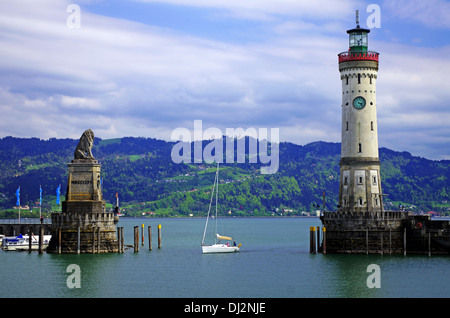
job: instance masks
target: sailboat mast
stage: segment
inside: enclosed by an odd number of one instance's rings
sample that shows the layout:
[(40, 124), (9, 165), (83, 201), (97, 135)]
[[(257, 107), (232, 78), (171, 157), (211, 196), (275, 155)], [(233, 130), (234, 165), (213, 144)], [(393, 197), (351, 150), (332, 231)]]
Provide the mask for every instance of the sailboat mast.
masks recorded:
[[(201, 245), (205, 244), (204, 243), (205, 238), (206, 234), (207, 227), (208, 225), (208, 221), (210, 216), (210, 212), (212, 204), (212, 201), (214, 196), (214, 192), (216, 187), (216, 183), (218, 180), (218, 172), (217, 170), (215, 177), (212, 190), (211, 196), (210, 203), (208, 211), (207, 218), (204, 231), (203, 237)], [(217, 203), (217, 200), (216, 198), (216, 202)], [(216, 206), (218, 205), (216, 204)], [(216, 213), (217, 215), (217, 212)]]
[(219, 163), (217, 163), (216, 180), (217, 184), (216, 191), (216, 205), (215, 222), (215, 241), (217, 244), (217, 221), (218, 203), (218, 195), (219, 177)]

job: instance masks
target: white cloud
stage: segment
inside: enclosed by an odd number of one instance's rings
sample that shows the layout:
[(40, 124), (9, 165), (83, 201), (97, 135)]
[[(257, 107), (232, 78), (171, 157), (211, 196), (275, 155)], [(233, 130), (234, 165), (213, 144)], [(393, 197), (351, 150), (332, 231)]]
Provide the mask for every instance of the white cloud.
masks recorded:
[(299, 16), (332, 19), (337, 19), (353, 11), (357, 1), (352, 0), (348, 1), (323, 0), (309, 1), (287, 0), (280, 0), (276, 1), (270, 0), (216, 0), (212, 1), (208, 0), (137, 0), (141, 2), (154, 3), (163, 3), (182, 6), (192, 6), (197, 7), (221, 9), (230, 11), (237, 17), (241, 18), (260, 19), (270, 19), (277, 15)]
[(383, 10), (385, 9), (389, 11), (391, 15), (397, 19), (401, 19), (418, 22), (428, 27), (437, 28), (442, 28), (446, 29), (450, 28), (450, 22), (449, 18), (450, 14), (450, 2), (443, 0), (429, 0), (425, 1), (419, 0), (398, 0), (396, 1), (384, 1), (383, 6)]
[[(206, 39), (181, 32), (91, 13), (81, 5), (81, 29), (69, 29), (66, 25), (68, 1), (42, 1), (32, 7), (25, 1), (15, 1), (13, 5), (0, 3), (0, 112), (5, 115), (0, 118), (0, 136), (76, 138), (87, 128), (92, 128), (98, 137), (105, 138), (128, 136), (141, 136), (170, 139), (171, 131), (178, 127), (192, 128), (194, 120), (201, 119), (206, 127), (228, 128), (251, 127), (280, 128), (280, 139), (302, 144), (317, 140), (340, 141), (341, 86), (336, 55), (347, 47), (346, 25), (352, 25), (354, 12), (353, 2), (339, 2), (257, 1), (213, 1), (190, 0), (188, 5), (220, 8), (234, 12), (255, 11), (274, 20), (259, 25), (268, 34), (257, 41), (237, 43)], [(446, 101), (450, 98), (445, 77), (450, 71), (448, 48), (416, 48), (371, 40), (371, 45), (381, 53), (377, 98), (380, 130), (380, 145), (400, 150), (419, 151), (422, 156), (437, 158), (448, 155), (448, 150), (424, 148), (413, 143), (405, 133), (420, 125), (421, 129), (410, 135), (424, 144), (431, 139), (442, 145), (449, 145), (446, 136), (450, 136), (445, 120), (448, 116)], [(351, 22), (344, 25), (342, 17), (350, 17)], [(164, 3), (178, 4), (182, 1), (168, 0)]]

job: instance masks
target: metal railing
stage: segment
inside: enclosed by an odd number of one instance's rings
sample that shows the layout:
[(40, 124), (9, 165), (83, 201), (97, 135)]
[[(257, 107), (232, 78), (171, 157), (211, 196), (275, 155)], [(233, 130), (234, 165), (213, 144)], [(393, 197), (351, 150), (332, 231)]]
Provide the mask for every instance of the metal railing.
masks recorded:
[(370, 51), (363, 51), (365, 52), (359, 51), (348, 51), (338, 54), (339, 62), (339, 63), (349, 61), (366, 60), (379, 62), (379, 54), (378, 52)]
[[(40, 219), (38, 218), (20, 218), (20, 222), (18, 218), (2, 218), (4, 219), (0, 219), (0, 224), (40, 224)], [(44, 218), (42, 224), (51, 224), (51, 218)]]

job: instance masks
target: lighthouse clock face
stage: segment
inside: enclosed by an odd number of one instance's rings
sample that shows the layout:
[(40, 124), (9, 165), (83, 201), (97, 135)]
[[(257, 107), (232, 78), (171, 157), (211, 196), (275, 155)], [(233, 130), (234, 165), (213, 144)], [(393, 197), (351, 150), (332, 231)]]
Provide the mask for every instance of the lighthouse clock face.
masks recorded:
[(353, 106), (357, 109), (361, 109), (365, 107), (366, 103), (365, 99), (363, 97), (359, 96), (360, 97), (356, 97), (353, 101)]

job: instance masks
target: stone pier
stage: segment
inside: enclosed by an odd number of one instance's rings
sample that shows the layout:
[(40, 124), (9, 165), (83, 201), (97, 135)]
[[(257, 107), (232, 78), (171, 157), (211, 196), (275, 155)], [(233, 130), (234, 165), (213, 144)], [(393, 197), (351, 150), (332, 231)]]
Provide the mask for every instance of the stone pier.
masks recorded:
[(119, 218), (111, 212), (106, 212), (102, 195), (101, 166), (93, 157), (91, 151), (94, 137), (91, 130), (87, 130), (81, 138), (74, 155), (74, 159), (68, 165), (69, 174), (65, 201), (62, 202), (62, 213), (52, 213), (52, 238), (47, 249), (47, 253), (101, 253), (118, 252), (118, 247), (116, 232), (116, 224)]
[(326, 230), (326, 253), (355, 254), (450, 254), (450, 220), (432, 220), (430, 216), (415, 215), (411, 212), (405, 211), (396, 211), (394, 212), (360, 213), (356, 212), (324, 212), (320, 218)]

